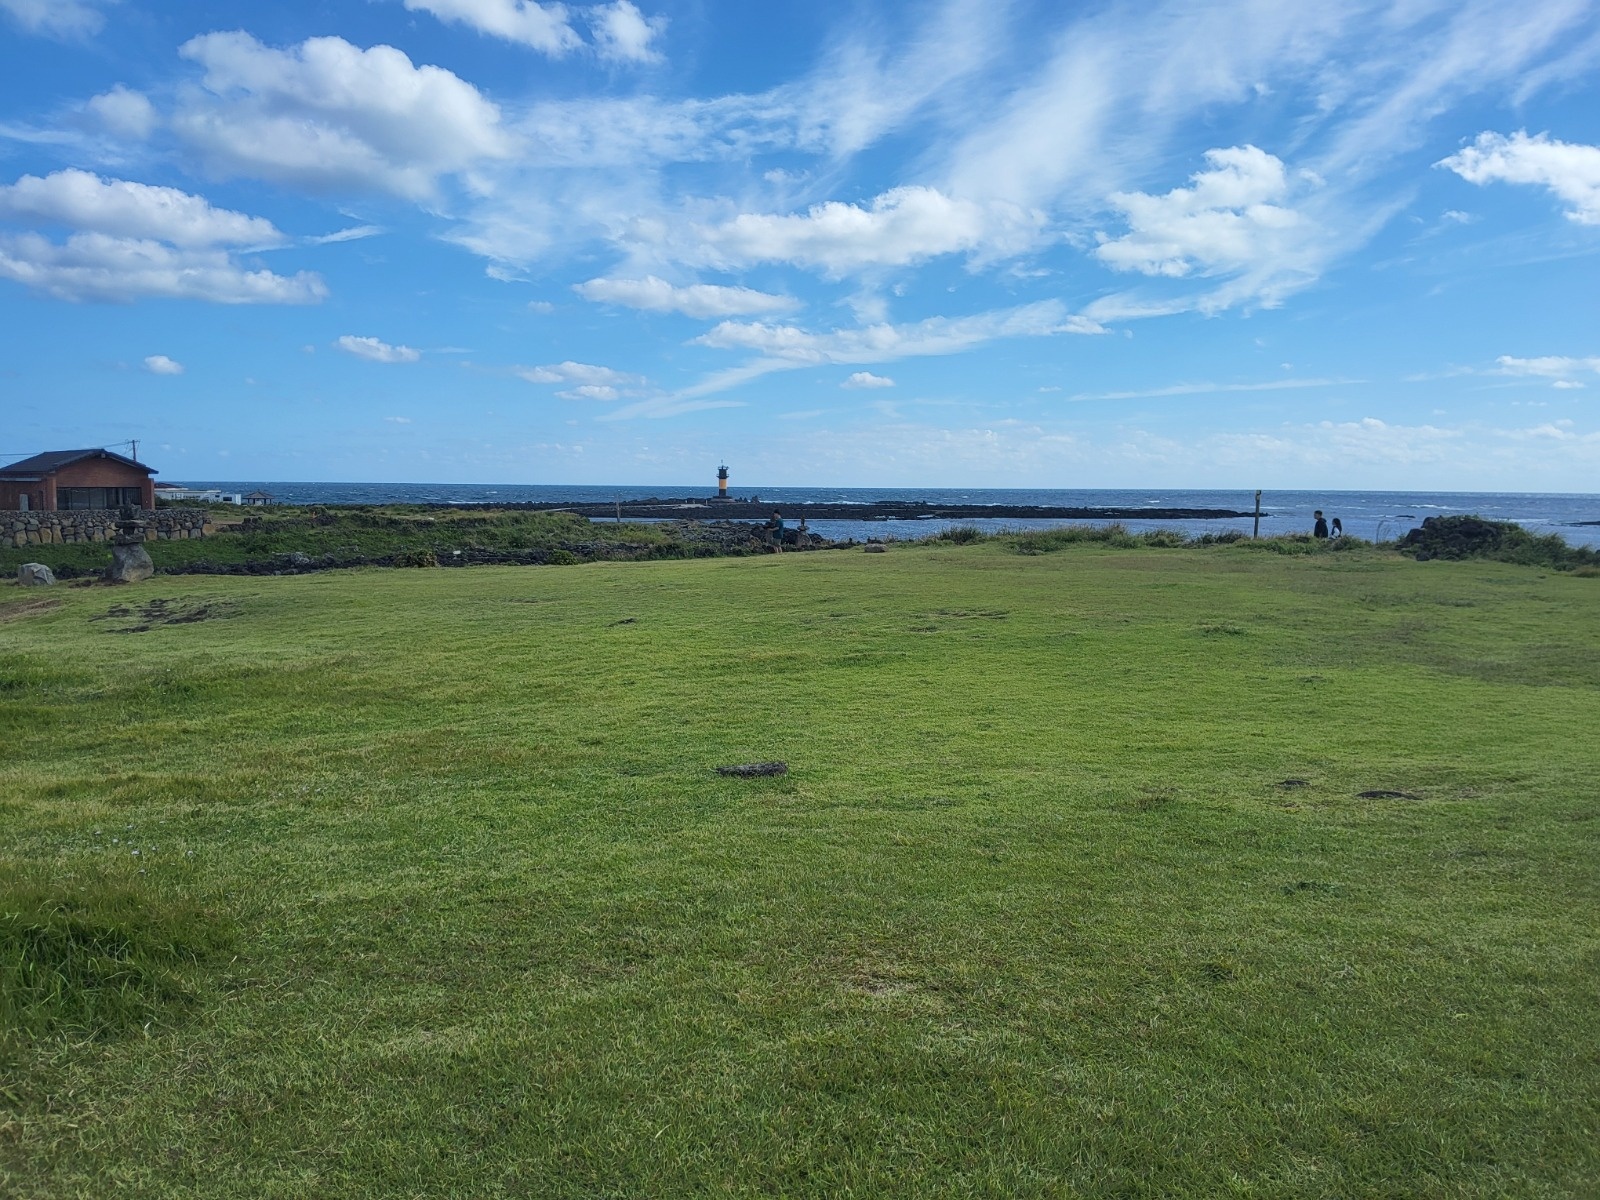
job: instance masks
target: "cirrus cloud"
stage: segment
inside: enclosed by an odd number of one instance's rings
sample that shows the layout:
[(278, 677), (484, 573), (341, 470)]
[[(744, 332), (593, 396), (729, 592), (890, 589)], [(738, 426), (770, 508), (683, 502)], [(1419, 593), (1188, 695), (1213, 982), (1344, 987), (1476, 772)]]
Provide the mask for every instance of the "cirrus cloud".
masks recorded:
[(608, 303), (648, 311), (664, 313), (675, 312), (698, 318), (760, 314), (791, 310), (798, 304), (790, 297), (766, 293), (749, 288), (702, 284), (676, 286), (651, 274), (642, 279), (597, 278), (575, 285), (573, 290), (586, 299), (599, 303)]

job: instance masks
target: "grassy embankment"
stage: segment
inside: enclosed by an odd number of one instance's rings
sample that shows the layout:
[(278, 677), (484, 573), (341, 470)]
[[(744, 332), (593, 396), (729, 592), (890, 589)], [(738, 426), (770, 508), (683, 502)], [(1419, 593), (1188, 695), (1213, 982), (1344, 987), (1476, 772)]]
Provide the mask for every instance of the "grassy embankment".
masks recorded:
[[(1580, 1196), (1600, 1187), (1596, 972), (1600, 821), (1592, 733), (1600, 724), (1600, 580), (1490, 563), (1414, 563), (1368, 550), (1292, 558), (1247, 547), (1113, 550), (1089, 543), (1033, 556), (993, 543), (742, 560), (155, 580), (131, 589), (0, 590), (0, 972), (7, 1029), (0, 1096), (0, 1194), (14, 1196), (724, 1195)], [(725, 780), (714, 766), (775, 757), (793, 768), (779, 780)]]
[[(452, 552), (502, 554), (533, 552), (553, 553), (558, 561), (694, 557), (711, 551), (704, 540), (706, 532), (671, 524), (594, 522), (568, 513), (520, 511), (440, 509), (411, 505), (315, 508), (276, 507), (253, 512), (209, 509), (220, 530), (207, 538), (146, 542), (146, 548), (159, 572), (181, 571), (203, 562), (228, 566), (247, 563), (269, 564), (287, 554), (302, 554), (347, 565), (425, 553), (447, 564)], [(67, 577), (101, 573), (110, 562), (110, 546), (99, 542), (0, 548), (0, 577), (14, 578), (19, 564), (40, 561)], [(244, 522), (251, 526), (243, 532), (230, 529)]]

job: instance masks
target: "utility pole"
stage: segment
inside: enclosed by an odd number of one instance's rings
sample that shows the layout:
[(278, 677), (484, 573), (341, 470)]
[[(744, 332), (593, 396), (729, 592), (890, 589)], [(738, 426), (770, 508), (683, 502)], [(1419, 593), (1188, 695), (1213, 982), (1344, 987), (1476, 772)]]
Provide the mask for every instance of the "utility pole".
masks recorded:
[(138, 461), (138, 443), (136, 439), (131, 439), (129, 443), (131, 447), (131, 453), (130, 457), (136, 462)]
[(1261, 504), (1262, 490), (1255, 490), (1255, 503), (1254, 520), (1252, 538), (1254, 540), (1259, 538), (1259, 527), (1261, 515)]

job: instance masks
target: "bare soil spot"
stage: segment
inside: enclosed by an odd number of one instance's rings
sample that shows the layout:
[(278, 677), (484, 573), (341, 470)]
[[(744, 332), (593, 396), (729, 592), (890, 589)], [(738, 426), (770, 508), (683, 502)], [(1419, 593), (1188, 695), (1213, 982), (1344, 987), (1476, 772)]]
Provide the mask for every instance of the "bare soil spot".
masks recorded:
[(780, 761), (772, 761), (721, 766), (715, 768), (720, 775), (741, 778), (770, 777), (785, 775), (788, 770), (787, 763)]
[(188, 624), (236, 616), (236, 606), (222, 602), (197, 603), (165, 599), (154, 599), (141, 606), (121, 604), (114, 605), (103, 614), (89, 618), (93, 621), (116, 622), (107, 626), (105, 631), (113, 633), (133, 633), (146, 632), (158, 626)]
[(61, 600), (56, 597), (40, 597), (8, 602), (0, 606), (0, 624), (44, 614), (60, 606)]

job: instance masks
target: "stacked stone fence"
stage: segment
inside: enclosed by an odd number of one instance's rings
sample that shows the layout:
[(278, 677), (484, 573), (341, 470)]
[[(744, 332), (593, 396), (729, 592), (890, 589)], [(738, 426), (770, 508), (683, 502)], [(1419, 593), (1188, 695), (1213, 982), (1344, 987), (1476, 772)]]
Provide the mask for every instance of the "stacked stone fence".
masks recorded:
[[(91, 542), (112, 542), (119, 510), (71, 510), (54, 512), (40, 511), (0, 511), (0, 546), (52, 545)], [(208, 511), (195, 509), (161, 509), (157, 510), (137, 510), (139, 519), (145, 522), (144, 536), (146, 541), (201, 538), (215, 531)]]

